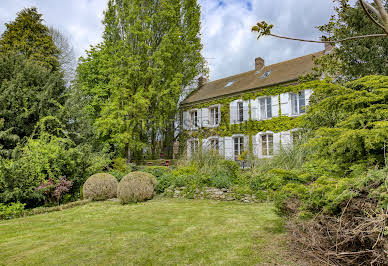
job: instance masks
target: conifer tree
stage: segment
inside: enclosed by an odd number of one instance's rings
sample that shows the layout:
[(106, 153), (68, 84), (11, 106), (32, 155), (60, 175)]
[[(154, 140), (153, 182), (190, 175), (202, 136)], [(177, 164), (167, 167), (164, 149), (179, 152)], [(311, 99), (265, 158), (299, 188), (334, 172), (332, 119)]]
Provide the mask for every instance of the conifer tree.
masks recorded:
[(48, 28), (43, 23), (42, 14), (39, 14), (36, 8), (26, 8), (19, 12), (15, 21), (6, 24), (6, 29), (1, 36), (0, 41), (0, 53), (6, 53), (12, 51), (23, 54), (26, 58), (36, 62), (52, 71), (56, 71), (60, 67), (57, 59), (59, 52), (53, 41)]

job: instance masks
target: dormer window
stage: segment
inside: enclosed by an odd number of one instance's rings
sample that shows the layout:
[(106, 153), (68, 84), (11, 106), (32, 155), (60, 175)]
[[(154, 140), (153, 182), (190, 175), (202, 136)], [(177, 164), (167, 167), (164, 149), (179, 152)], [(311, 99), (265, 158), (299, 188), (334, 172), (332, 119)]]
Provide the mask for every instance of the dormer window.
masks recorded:
[(263, 79), (268, 77), (271, 73), (271, 71), (267, 71), (259, 78)]
[(229, 87), (233, 85), (235, 81), (232, 81), (228, 82), (225, 86), (225, 88)]

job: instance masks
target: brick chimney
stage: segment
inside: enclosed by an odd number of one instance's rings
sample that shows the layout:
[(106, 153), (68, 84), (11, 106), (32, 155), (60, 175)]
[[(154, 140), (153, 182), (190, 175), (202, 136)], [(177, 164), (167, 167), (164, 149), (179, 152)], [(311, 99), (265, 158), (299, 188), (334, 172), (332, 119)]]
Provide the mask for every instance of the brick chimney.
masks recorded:
[(265, 64), (264, 63), (264, 59), (260, 57), (259, 57), (255, 59), (255, 70), (259, 71), (263, 69), (261, 68), (263, 68)]
[(198, 88), (202, 87), (204, 85), (208, 82), (208, 79), (206, 77), (202, 76), (201, 75), (198, 79)]

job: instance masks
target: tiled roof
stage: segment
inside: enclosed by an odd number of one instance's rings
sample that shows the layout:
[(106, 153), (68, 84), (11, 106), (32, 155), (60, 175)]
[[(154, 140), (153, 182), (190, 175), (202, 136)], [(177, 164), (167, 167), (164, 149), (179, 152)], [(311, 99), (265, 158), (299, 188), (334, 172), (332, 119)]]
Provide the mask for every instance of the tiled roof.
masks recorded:
[[(248, 91), (263, 88), (294, 81), (297, 81), (299, 77), (312, 71), (314, 64), (313, 59), (324, 54), (324, 51), (315, 53), (271, 65), (265, 67), (259, 71), (254, 70), (236, 75), (214, 81), (207, 83), (187, 97), (182, 103), (182, 105), (186, 105), (231, 95), (239, 94)], [(270, 74), (265, 78), (265, 73)]]

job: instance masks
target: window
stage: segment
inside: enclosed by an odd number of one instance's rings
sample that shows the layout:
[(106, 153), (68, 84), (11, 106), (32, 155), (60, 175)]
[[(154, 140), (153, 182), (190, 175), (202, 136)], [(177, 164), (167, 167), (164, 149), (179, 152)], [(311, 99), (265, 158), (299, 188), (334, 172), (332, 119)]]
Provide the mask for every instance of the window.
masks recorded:
[(302, 134), (300, 130), (295, 130), (297, 131), (292, 131), (291, 135), (292, 139), (292, 143), (294, 144), (298, 143), (301, 139), (302, 138)]
[(305, 95), (304, 91), (302, 91), (296, 94), (295, 93), (291, 93), (291, 100), (292, 114), (296, 115), (305, 113)]
[(235, 81), (231, 81), (229, 82), (225, 85), (225, 89), (227, 87), (229, 87), (233, 85)]
[(265, 98), (260, 98), (259, 101), (260, 115), (260, 119), (272, 118), (272, 101), (271, 97), (267, 97)]
[(192, 127), (198, 127), (198, 116), (197, 111), (193, 111), (190, 113), (191, 119), (191, 123)]
[(210, 108), (210, 125), (213, 126), (218, 125), (219, 121), (219, 112), (218, 107), (212, 107), (214, 108)]
[(210, 148), (213, 150), (218, 151), (219, 149), (219, 142), (218, 138), (213, 138), (215, 139), (210, 139)]
[(191, 140), (190, 142), (191, 154), (193, 154), (197, 152), (199, 147), (199, 141), (197, 140)]
[(241, 155), (243, 153), (244, 149), (244, 138), (242, 137), (235, 137), (234, 140), (234, 150), (235, 160), (238, 160), (239, 155)]
[(262, 145), (262, 155), (265, 156), (272, 156), (273, 154), (273, 135), (271, 134), (261, 135)]
[(243, 112), (244, 114), (243, 102), (238, 102), (237, 106), (238, 108), (237, 107), (238, 115), (238, 120), (239, 122), (243, 122)]
[(271, 71), (267, 71), (259, 78), (263, 79), (268, 77), (271, 73)]

